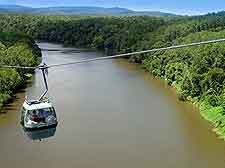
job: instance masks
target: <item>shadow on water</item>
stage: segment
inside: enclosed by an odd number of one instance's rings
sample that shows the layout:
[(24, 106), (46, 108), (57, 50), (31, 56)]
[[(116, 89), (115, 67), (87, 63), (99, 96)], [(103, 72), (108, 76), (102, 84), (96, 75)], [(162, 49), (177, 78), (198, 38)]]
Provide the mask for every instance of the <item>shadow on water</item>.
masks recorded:
[[(13, 101), (17, 101), (20, 99), (18, 98), (14, 98), (16, 99), (12, 99), (14, 100), (10, 102), (7, 102), (9, 103), (5, 105), (0, 111), (0, 115), (3, 114), (7, 114), (7, 112), (17, 110), (17, 107), (11, 103), (15, 102)], [(10, 103), (12, 104), (9, 104)]]
[(32, 82), (34, 77), (30, 78), (32, 79), (27, 80), (25, 84), (21, 86), (20, 87), (16, 92), (16, 94), (11, 97), (3, 107), (4, 108), (0, 109), (0, 115), (2, 114), (6, 114), (8, 110), (9, 111), (12, 111), (17, 109), (18, 107), (16, 102), (22, 101), (21, 100), (22, 97), (24, 99), (26, 94), (26, 90), (27, 88), (32, 86)]
[(41, 141), (45, 139), (47, 139), (54, 136), (56, 132), (56, 128), (58, 127), (52, 127), (54, 128), (43, 129), (39, 130), (29, 131), (24, 130), (24, 132), (29, 139), (34, 141), (38, 140)]

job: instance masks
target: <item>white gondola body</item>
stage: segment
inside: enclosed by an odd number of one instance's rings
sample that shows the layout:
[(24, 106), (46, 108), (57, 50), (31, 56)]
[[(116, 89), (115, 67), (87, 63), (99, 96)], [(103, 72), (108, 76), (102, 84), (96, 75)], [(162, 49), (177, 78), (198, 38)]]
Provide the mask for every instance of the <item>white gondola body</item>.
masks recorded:
[[(35, 129), (40, 129), (54, 127), (58, 125), (56, 114), (54, 109), (51, 103), (47, 101), (46, 102), (34, 101), (29, 101), (31, 102), (25, 101), (22, 108), (21, 113), (21, 124), (23, 125), (24, 129), (32, 130)], [(32, 119), (32, 118), (34, 115), (38, 117), (37, 118), (36, 120)]]

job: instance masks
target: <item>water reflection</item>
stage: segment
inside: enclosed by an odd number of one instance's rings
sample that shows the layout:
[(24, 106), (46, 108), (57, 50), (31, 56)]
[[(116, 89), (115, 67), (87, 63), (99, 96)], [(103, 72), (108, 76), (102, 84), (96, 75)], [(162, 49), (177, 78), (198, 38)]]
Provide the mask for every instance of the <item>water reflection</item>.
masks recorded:
[(30, 131), (24, 130), (25, 133), (27, 137), (31, 140), (37, 140), (41, 141), (41, 140), (49, 138), (54, 136), (56, 132), (56, 127), (51, 128), (45, 129)]

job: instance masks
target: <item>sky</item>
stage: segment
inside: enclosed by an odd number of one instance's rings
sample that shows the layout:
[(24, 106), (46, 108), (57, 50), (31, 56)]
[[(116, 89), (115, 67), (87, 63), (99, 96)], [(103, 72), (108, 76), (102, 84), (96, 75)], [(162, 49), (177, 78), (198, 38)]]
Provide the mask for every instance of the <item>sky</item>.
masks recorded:
[(170, 0), (0, 0), (0, 4), (14, 4), (32, 7), (39, 7), (62, 6), (88, 6), (111, 7), (117, 7), (128, 8), (133, 10), (142, 11), (140, 10), (155, 11), (170, 12), (172, 13), (185, 15), (189, 15), (206, 14), (206, 13), (220, 11), (225, 10), (225, 0)]

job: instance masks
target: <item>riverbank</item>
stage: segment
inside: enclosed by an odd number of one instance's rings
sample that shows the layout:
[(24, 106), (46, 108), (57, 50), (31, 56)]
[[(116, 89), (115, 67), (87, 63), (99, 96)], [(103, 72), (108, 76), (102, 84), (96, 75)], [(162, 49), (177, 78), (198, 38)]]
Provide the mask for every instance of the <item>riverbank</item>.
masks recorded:
[[(175, 89), (176, 93), (178, 96), (179, 101), (189, 102), (193, 104), (193, 106), (197, 106), (195, 107), (199, 109), (198, 111), (202, 118), (203, 118), (210, 123), (210, 124), (213, 128), (211, 130), (217, 134), (219, 139), (221, 139), (225, 140), (225, 109), (224, 111), (225, 105), (224, 107), (225, 102), (224, 97), (219, 97), (219, 95), (216, 99), (213, 95), (208, 95), (209, 99), (211, 98), (215, 100), (206, 100), (206, 97), (199, 98), (197, 97), (193, 98), (189, 96), (190, 97), (179, 97), (182, 95), (179, 95), (180, 90), (181, 89), (174, 85), (172, 87)], [(164, 80), (167, 84), (168, 85), (169, 85), (167, 79), (163, 77), (160, 77), (160, 79)], [(212, 105), (211, 103), (213, 103), (210, 101), (215, 101), (216, 104)], [(152, 73), (152, 71), (148, 71), (151, 73)], [(219, 101), (219, 105), (218, 103)]]
[[(224, 59), (225, 51), (225, 43), (220, 44), (208, 45), (168, 51), (164, 52), (157, 52), (154, 54), (145, 56), (143, 60), (143, 67), (157, 76), (165, 80), (170, 85), (176, 89), (180, 100), (183, 101), (189, 101), (198, 106), (200, 110), (200, 115), (205, 119), (209, 121), (214, 127), (213, 131), (214, 131), (221, 137), (219, 138), (225, 139), (225, 65), (225, 57)], [(216, 39), (222, 36), (225, 32), (224, 30), (219, 32), (205, 32), (195, 33), (191, 34), (184, 38), (177, 40), (177, 43), (187, 43), (195, 41), (212, 39)]]
[[(3, 65), (29, 66), (37, 66), (40, 62), (41, 52), (39, 48), (33, 40), (28, 36), (20, 34), (14, 33), (1, 33), (0, 31), (0, 64)], [(15, 94), (17, 90), (24, 86), (26, 84), (26, 80), (30, 78), (31, 77), (33, 72), (32, 70), (16, 69), (2, 69), (4, 68), (0, 69), (0, 110), (6, 104), (12, 101)]]

